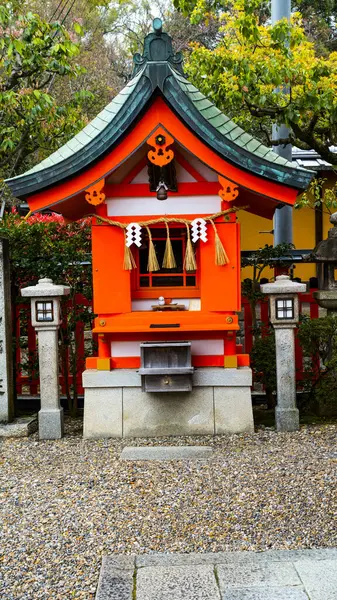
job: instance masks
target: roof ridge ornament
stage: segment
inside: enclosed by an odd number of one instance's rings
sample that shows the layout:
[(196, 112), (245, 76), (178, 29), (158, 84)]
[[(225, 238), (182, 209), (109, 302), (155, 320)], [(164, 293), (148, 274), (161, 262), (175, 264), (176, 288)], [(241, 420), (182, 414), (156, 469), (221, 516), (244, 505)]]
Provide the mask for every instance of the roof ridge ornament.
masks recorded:
[(152, 25), (154, 31), (146, 36), (144, 40), (144, 45), (143, 54), (137, 53), (134, 55), (133, 60), (134, 64), (133, 77), (137, 74), (146, 63), (156, 63), (169, 62), (179, 73), (184, 74), (182, 69), (183, 57), (181, 52), (175, 53), (173, 50), (172, 39), (170, 35), (162, 31), (162, 22), (160, 18), (154, 18)]

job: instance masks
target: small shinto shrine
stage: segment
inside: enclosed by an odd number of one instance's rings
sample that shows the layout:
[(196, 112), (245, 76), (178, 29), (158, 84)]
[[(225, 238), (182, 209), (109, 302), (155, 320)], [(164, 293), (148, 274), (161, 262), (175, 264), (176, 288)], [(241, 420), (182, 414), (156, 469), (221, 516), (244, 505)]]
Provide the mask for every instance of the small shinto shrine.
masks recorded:
[(270, 218), (277, 207), (294, 204), (298, 194), (308, 186), (313, 173), (293, 166), (243, 130), (221, 112), (185, 78), (180, 54), (174, 54), (170, 36), (162, 31), (161, 20), (155, 19), (153, 32), (145, 38), (143, 55), (135, 54), (133, 76), (127, 85), (97, 117), (70, 141), (28, 172), (7, 181), (14, 195), (27, 201), (32, 212), (50, 208), (72, 221), (92, 214), (93, 291), (95, 320), (94, 331), (98, 336), (98, 357), (88, 357), (83, 378), (85, 392), (84, 415), (84, 436), (89, 437), (118, 437), (225, 433), (253, 430), (249, 358), (236, 343), (241, 297), (240, 270), (240, 228), (236, 215), (239, 209)]

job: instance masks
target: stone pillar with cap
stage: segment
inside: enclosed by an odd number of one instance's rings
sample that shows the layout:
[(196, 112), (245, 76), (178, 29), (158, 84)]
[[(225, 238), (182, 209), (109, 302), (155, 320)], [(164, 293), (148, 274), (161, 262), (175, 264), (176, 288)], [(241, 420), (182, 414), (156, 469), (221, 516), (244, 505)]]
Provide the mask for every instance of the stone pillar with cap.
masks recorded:
[(325, 308), (329, 315), (337, 317), (337, 281), (335, 277), (335, 273), (337, 268), (337, 211), (330, 216), (330, 223), (334, 226), (328, 232), (328, 237), (320, 242), (312, 253), (315, 262), (322, 265), (319, 280), (319, 290), (313, 293), (313, 296), (320, 307)]
[(40, 378), (40, 388), (41, 408), (38, 415), (40, 439), (60, 439), (63, 435), (63, 410), (60, 405), (59, 390), (58, 331), (60, 324), (60, 297), (69, 294), (71, 288), (61, 285), (55, 285), (50, 278), (39, 279), (38, 285), (21, 288), (22, 297), (31, 297), (31, 316), (32, 324), (38, 335), (39, 368)]
[(288, 275), (279, 275), (274, 282), (261, 285), (261, 291), (269, 296), (270, 314), (270, 320), (275, 330), (277, 383), (277, 404), (275, 412), (276, 426), (277, 431), (295, 431), (299, 429), (299, 412), (296, 405), (296, 384), (295, 361), (295, 344), (294, 333), (299, 317), (299, 306), (298, 293), (306, 291), (306, 285), (291, 281)]

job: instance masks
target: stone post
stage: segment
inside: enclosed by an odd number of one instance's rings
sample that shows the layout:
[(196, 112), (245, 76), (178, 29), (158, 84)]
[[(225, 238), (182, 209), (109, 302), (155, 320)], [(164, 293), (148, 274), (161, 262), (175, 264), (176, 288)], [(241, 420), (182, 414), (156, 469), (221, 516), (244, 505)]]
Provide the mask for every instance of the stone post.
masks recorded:
[(270, 311), (270, 320), (275, 330), (277, 385), (277, 404), (275, 412), (276, 426), (277, 431), (295, 431), (299, 429), (299, 412), (296, 406), (296, 385), (295, 362), (295, 345), (294, 332), (299, 316), (299, 310), (298, 293), (306, 291), (306, 285), (291, 281), (288, 275), (277, 276), (275, 282), (261, 285), (261, 292), (269, 295)]
[(0, 238), (0, 423), (8, 423), (12, 421), (14, 417), (14, 392), (13, 369), (12, 328), (11, 299), (9, 252), (9, 246), (7, 238)]
[(59, 390), (58, 332), (60, 321), (60, 297), (69, 294), (70, 288), (66, 286), (53, 284), (51, 279), (45, 278), (39, 280), (37, 285), (21, 289), (22, 296), (31, 298), (31, 311), (32, 323), (38, 334), (39, 367), (40, 377), (40, 388), (41, 408), (38, 415), (40, 439), (60, 439), (63, 435), (63, 410), (60, 405)]

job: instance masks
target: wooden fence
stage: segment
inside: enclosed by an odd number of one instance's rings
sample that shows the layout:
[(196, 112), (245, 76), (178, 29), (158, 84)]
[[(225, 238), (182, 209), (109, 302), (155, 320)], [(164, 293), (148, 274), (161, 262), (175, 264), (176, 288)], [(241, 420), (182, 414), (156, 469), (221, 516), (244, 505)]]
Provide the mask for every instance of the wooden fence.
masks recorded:
[[(30, 303), (20, 303), (15, 305), (13, 312), (13, 328), (17, 342), (15, 350), (16, 360), (15, 370), (16, 382), (16, 390), (18, 395), (37, 395), (39, 391), (38, 360), (37, 353), (37, 337), (34, 329), (31, 324), (30, 311)], [(66, 395), (68, 386), (76, 385), (77, 392), (79, 395), (83, 394), (82, 379), (82, 374), (85, 368), (85, 361), (86, 355), (92, 354), (93, 349), (97, 341), (91, 332), (91, 328), (85, 326), (80, 319), (76, 321), (74, 337), (76, 341), (77, 350), (76, 355), (76, 382), (71, 373), (71, 368), (69, 352), (69, 348), (65, 348), (63, 356), (60, 356), (60, 388), (61, 394)], [(76, 298), (76, 304), (80, 312), (82, 306), (90, 307), (92, 303), (83, 296), (79, 294)], [(62, 306), (63, 321), (66, 321), (68, 311), (73, 310), (69, 303), (65, 302)], [(65, 332), (65, 327), (61, 325), (61, 329)]]
[[(37, 356), (36, 335), (30, 320), (30, 304), (22, 304), (15, 305), (14, 313), (15, 317), (13, 325), (16, 332), (16, 338), (21, 341), (16, 348), (16, 389), (18, 395), (37, 395), (39, 384), (37, 364)], [(82, 321), (77, 321), (75, 335), (78, 349), (76, 357), (76, 388), (79, 395), (83, 394), (82, 379), (82, 373), (85, 367), (85, 360), (86, 354), (92, 354), (93, 342), (90, 328), (86, 329)], [(244, 353), (251, 353), (253, 341), (251, 308), (248, 302), (244, 297), (242, 305), (244, 319)], [(313, 297), (313, 289), (308, 292), (299, 295), (300, 307), (300, 312), (315, 320), (319, 315), (319, 308)], [(303, 356), (301, 348), (296, 339), (296, 368), (298, 382), (303, 378)], [(69, 352), (61, 362), (60, 383), (61, 393), (66, 395), (66, 380), (63, 365), (69, 368)], [(259, 301), (259, 322), (268, 324), (268, 301)], [(78, 299), (78, 303), (90, 307), (90, 302), (81, 295)], [(72, 376), (67, 375), (68, 383), (73, 386), (74, 382)], [(69, 310), (69, 306), (65, 305), (63, 310)]]

